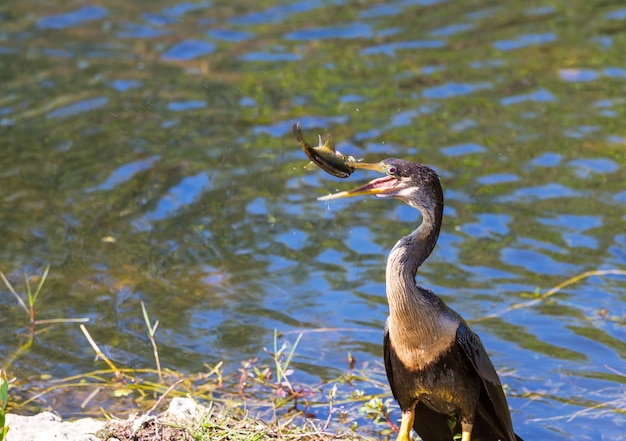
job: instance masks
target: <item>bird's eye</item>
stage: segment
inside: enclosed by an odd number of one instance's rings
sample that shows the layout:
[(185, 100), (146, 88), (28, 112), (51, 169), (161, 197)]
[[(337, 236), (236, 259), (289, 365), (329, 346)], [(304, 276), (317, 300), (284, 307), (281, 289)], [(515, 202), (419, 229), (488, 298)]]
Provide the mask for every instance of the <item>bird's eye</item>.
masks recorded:
[(396, 174), (397, 170), (397, 167), (391, 165), (387, 167), (387, 174), (392, 175)]

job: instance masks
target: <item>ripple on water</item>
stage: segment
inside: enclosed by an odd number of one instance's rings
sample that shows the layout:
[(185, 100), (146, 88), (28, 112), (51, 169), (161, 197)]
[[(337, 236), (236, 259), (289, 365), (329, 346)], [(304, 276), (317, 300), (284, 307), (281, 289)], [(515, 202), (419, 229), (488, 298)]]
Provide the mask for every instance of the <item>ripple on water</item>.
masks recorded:
[(381, 4), (373, 6), (369, 9), (359, 12), (359, 18), (375, 18), (383, 16), (391, 16), (400, 14), (403, 10), (403, 6), (396, 4)]
[(120, 38), (136, 38), (145, 39), (156, 38), (170, 33), (170, 31), (165, 29), (159, 29), (147, 24), (139, 23), (125, 23), (121, 25), (123, 29), (116, 34)]
[(601, 216), (579, 215), (564, 214), (562, 215), (558, 215), (547, 218), (539, 218), (537, 219), (539, 223), (556, 227), (565, 227), (574, 231), (581, 232), (590, 229), (602, 226), (602, 220)]
[(505, 214), (486, 213), (478, 214), (478, 222), (466, 224), (462, 226), (462, 231), (471, 236), (477, 238), (486, 238), (503, 237), (509, 234), (510, 230), (509, 224), (511, 220), (510, 216)]
[(259, 197), (253, 199), (247, 204), (246, 209), (247, 212), (252, 215), (267, 215), (269, 212), (266, 199)]
[(441, 148), (441, 150), (445, 155), (450, 156), (461, 156), (471, 154), (475, 154), (484, 152), (488, 149), (478, 144), (474, 143), (465, 143)]
[(187, 61), (213, 52), (215, 48), (214, 44), (203, 40), (188, 39), (173, 46), (162, 54), (162, 59), (169, 61)]
[(626, 18), (626, 8), (622, 9), (620, 9), (607, 13), (605, 16), (606, 19), (615, 20), (625, 20)]
[(274, 241), (282, 243), (288, 247), (289, 249), (297, 251), (302, 250), (304, 246), (308, 243), (308, 235), (302, 231), (292, 231), (276, 235)]
[(422, 105), (417, 108), (404, 111), (398, 112), (391, 117), (390, 127), (398, 127), (410, 125), (415, 118), (419, 116), (429, 114), (438, 108), (438, 106), (432, 105)]
[(505, 263), (514, 266), (522, 267), (528, 271), (538, 274), (553, 275), (564, 275), (576, 273), (580, 270), (580, 266), (558, 261), (544, 254), (534, 250), (523, 249), (510, 247), (506, 247), (501, 252), (501, 260)]
[(551, 167), (555, 167), (559, 165), (562, 159), (562, 155), (557, 153), (548, 152), (542, 154), (536, 158), (530, 161), (529, 165), (534, 166)]
[(162, 26), (171, 24), (176, 23), (177, 19), (174, 17), (167, 16), (162, 14), (158, 14), (149, 12), (141, 13), (143, 20), (150, 24), (157, 26)]
[(53, 48), (44, 48), (41, 52), (47, 56), (62, 58), (70, 58), (74, 56), (74, 53), (70, 51)]
[(139, 219), (133, 220), (132, 223), (136, 230), (141, 231), (147, 231), (151, 229), (151, 224), (156, 221), (162, 220), (177, 212), (181, 209), (195, 202), (200, 196), (209, 186), (211, 178), (207, 172), (202, 172), (195, 175), (183, 178), (178, 184), (170, 188), (166, 194), (160, 198), (155, 209), (145, 214)]
[(478, 122), (472, 119), (466, 118), (454, 122), (450, 127), (451, 132), (452, 131), (459, 132), (467, 130), (478, 126), (479, 124)]
[(263, 11), (255, 11), (242, 16), (230, 18), (229, 22), (233, 24), (246, 26), (247, 25), (259, 25), (276, 24), (282, 22), (290, 16), (296, 14), (310, 11), (325, 6), (327, 2), (320, 0), (307, 0), (290, 4), (271, 7)]
[(226, 29), (214, 29), (207, 31), (207, 36), (214, 39), (231, 42), (240, 42), (245, 41), (250, 39), (255, 35), (250, 32), (236, 30)]
[(418, 40), (416, 41), (406, 41), (383, 44), (366, 48), (361, 51), (361, 55), (369, 55), (384, 54), (390, 56), (395, 56), (395, 52), (398, 50), (423, 49), (432, 49), (444, 47), (446, 42), (442, 40)]
[(82, 100), (66, 106), (60, 107), (46, 114), (48, 118), (61, 118), (61, 119), (91, 111), (96, 110), (106, 105), (108, 101), (108, 97), (97, 97), (93, 98)]
[(591, 134), (600, 130), (600, 126), (588, 126), (585, 125), (574, 128), (576, 129), (567, 129), (563, 131), (564, 136), (579, 139), (583, 138), (589, 134)]
[(558, 183), (549, 183), (545, 185), (518, 189), (509, 195), (497, 198), (500, 202), (514, 202), (551, 199), (558, 198), (566, 198), (583, 197), (582, 193), (580, 192)]
[(591, 69), (576, 69), (572, 68), (564, 69), (559, 69), (559, 77), (565, 81), (572, 82), (588, 82), (593, 81), (599, 78), (601, 74), (608, 78), (626, 79), (626, 69), (615, 67), (606, 67), (601, 72)]
[(345, 245), (349, 248), (358, 253), (363, 255), (380, 256), (385, 255), (387, 251), (384, 246), (382, 246), (374, 241), (374, 237), (369, 228), (356, 226), (356, 227), (352, 228), (345, 239)]
[(621, 68), (617, 67), (608, 67), (603, 69), (603, 71), (604, 75), (610, 78), (615, 78), (626, 79), (626, 69)]
[(624, 191), (619, 193), (615, 195), (614, 194), (614, 198), (617, 202), (626, 203), (626, 190)]
[(239, 57), (238, 56), (238, 60), (250, 62), (292, 62), (297, 61), (301, 59), (301, 55), (293, 53), (279, 53), (257, 52), (251, 52)]
[(305, 139), (314, 137), (305, 134), (312, 128), (326, 128), (333, 125), (346, 123), (348, 120), (348, 116), (323, 117), (308, 116), (297, 119), (291, 119), (279, 122), (274, 124), (261, 126), (257, 126), (252, 130), (256, 134), (266, 133), (274, 137), (279, 138), (291, 133), (293, 124), (300, 122), (303, 131), (305, 135)]
[(488, 68), (499, 67), (505, 66), (505, 61), (501, 59), (488, 59), (490, 60), (474, 61), (469, 63), (469, 66), (474, 69)]
[(526, 15), (545, 15), (550, 14), (556, 11), (555, 7), (549, 6), (539, 6), (535, 7), (531, 7), (527, 9), (524, 11)]
[(353, 94), (347, 94), (339, 97), (340, 102), (343, 103), (357, 103), (365, 101), (365, 97), (361, 95)]
[(502, 40), (494, 42), (493, 46), (497, 49), (504, 51), (509, 51), (526, 47), (533, 45), (538, 45), (556, 41), (556, 34), (552, 32), (546, 33), (537, 33), (521, 35), (514, 39), (510, 40)]
[(500, 99), (500, 103), (505, 106), (516, 104), (528, 101), (541, 102), (554, 102), (558, 100), (552, 93), (545, 89), (541, 88), (537, 90), (526, 94), (516, 95)]
[(88, 22), (101, 19), (108, 15), (108, 10), (100, 6), (84, 6), (76, 10), (56, 15), (44, 17), (37, 21), (37, 27), (41, 29), (63, 29), (65, 28), (79, 26)]
[(401, 14), (407, 6), (431, 6), (439, 3), (443, 3), (448, 0), (401, 0), (387, 3), (377, 4), (359, 13), (359, 18), (376, 18), (382, 16), (389, 16)]
[(139, 80), (127, 79), (120, 79), (118, 80), (112, 80), (107, 82), (107, 84), (117, 91), (122, 92), (141, 87), (143, 84), (143, 82)]
[(559, 69), (559, 77), (565, 81), (574, 82), (587, 82), (596, 80), (599, 76), (598, 72), (594, 70), (590, 69), (580, 69), (569, 68), (565, 69)]
[(196, 2), (184, 2), (176, 3), (171, 6), (166, 7), (162, 9), (162, 13), (167, 16), (178, 18), (190, 12), (196, 11), (200, 9), (209, 7), (211, 3), (210, 1), (198, 1)]
[(598, 216), (566, 215), (560, 215), (549, 218), (539, 218), (537, 222), (554, 227), (556, 233), (560, 233), (564, 241), (568, 247), (583, 247), (593, 249), (597, 249), (598, 245), (598, 241), (591, 236), (582, 234), (583, 231), (602, 226), (602, 218)]
[(483, 185), (494, 185), (515, 182), (519, 181), (519, 177), (517, 175), (510, 173), (503, 173), (499, 174), (494, 174), (481, 176), (477, 178), (478, 182)]
[(606, 140), (607, 144), (613, 143), (614, 144), (620, 144), (620, 145), (624, 144), (624, 137), (619, 135), (607, 135)]
[(610, 48), (613, 44), (613, 40), (611, 37), (607, 36), (597, 36), (589, 39), (590, 42), (597, 44), (600, 48), (605, 49), (606, 49)]
[(122, 165), (113, 171), (111, 175), (101, 184), (94, 188), (87, 189), (88, 192), (97, 191), (104, 191), (111, 190), (117, 186), (129, 180), (138, 173), (152, 168), (155, 162), (159, 160), (160, 156), (156, 155), (141, 160), (128, 163)]
[(467, 95), (478, 91), (492, 88), (491, 84), (487, 82), (473, 83), (467, 83), (449, 82), (443, 85), (424, 89), (423, 94), (424, 97), (430, 99), (445, 99), (457, 96)]
[(440, 28), (434, 30), (430, 32), (431, 35), (437, 37), (445, 37), (454, 35), (475, 28), (474, 24), (468, 23), (457, 23), (459, 24), (454, 24)]
[(575, 168), (575, 172), (577, 176), (584, 179), (596, 174), (612, 173), (618, 170), (620, 167), (617, 163), (607, 158), (581, 158), (569, 162), (569, 165)]
[(195, 110), (200, 109), (206, 107), (207, 103), (205, 101), (195, 100), (185, 101), (171, 102), (167, 105), (168, 110), (176, 111), (180, 111)]
[(340, 26), (319, 27), (299, 30), (289, 33), (284, 36), (285, 39), (295, 41), (313, 41), (327, 39), (348, 39), (371, 38), (375, 35), (374, 34), (370, 25), (363, 23), (354, 23)]

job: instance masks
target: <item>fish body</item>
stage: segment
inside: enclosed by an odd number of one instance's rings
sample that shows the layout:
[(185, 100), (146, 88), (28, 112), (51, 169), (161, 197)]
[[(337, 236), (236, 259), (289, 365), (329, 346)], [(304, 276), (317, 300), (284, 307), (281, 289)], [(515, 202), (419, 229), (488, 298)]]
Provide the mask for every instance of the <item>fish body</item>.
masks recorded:
[(316, 165), (328, 173), (336, 177), (343, 178), (347, 178), (354, 172), (355, 168), (347, 165), (347, 161), (355, 162), (354, 158), (350, 156), (346, 156), (338, 151), (337, 152), (329, 137), (324, 143), (319, 135), (319, 144), (316, 148), (311, 146), (304, 140), (299, 123), (295, 123), (292, 128), (294, 134), (302, 149), (310, 160)]

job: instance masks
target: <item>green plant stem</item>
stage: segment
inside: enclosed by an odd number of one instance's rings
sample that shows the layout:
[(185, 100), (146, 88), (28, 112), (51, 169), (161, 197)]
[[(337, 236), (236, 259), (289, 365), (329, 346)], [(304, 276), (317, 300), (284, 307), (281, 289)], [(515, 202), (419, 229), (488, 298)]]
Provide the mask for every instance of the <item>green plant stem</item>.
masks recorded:
[(159, 324), (158, 320), (152, 325), (146, 309), (145, 305), (143, 301), (141, 301), (142, 312), (146, 325), (148, 329), (148, 335), (151, 342), (153, 348), (153, 352), (160, 382), (163, 382), (162, 374), (161, 370), (160, 359), (156, 342), (154, 337)]

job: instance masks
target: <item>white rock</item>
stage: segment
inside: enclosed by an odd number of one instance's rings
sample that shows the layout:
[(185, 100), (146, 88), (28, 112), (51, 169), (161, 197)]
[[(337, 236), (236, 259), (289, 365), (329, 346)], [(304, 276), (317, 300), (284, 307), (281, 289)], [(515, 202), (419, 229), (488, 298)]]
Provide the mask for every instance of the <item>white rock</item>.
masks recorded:
[(7, 414), (5, 423), (9, 428), (6, 441), (101, 441), (94, 434), (103, 429), (105, 425), (105, 421), (99, 421), (89, 418), (78, 420), (74, 422), (62, 422), (61, 418), (49, 412), (45, 412), (32, 416), (23, 416), (11, 414)]
[(206, 412), (206, 408), (198, 404), (193, 400), (189, 398), (175, 397), (170, 402), (167, 412), (166, 411), (167, 417), (175, 420), (189, 422), (202, 418)]

